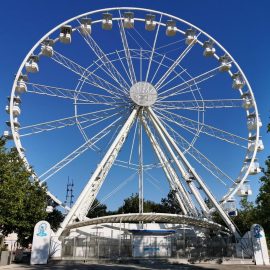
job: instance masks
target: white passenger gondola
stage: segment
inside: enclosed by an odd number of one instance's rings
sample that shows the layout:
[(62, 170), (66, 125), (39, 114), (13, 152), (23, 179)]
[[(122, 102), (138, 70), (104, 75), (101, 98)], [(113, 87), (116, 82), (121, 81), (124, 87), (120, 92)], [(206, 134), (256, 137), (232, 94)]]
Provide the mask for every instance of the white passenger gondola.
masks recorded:
[(91, 27), (92, 29), (91, 24), (92, 20), (89, 18), (82, 18), (80, 21), (81, 24), (79, 29), (81, 34), (85, 36), (86, 36), (90, 35), (92, 30)]
[(69, 44), (71, 43), (72, 27), (69, 25), (66, 25), (62, 26), (60, 30), (60, 34), (59, 36), (60, 42), (64, 43), (65, 44)]
[(247, 124), (248, 128), (248, 130), (256, 130), (258, 125), (259, 129), (260, 128), (262, 127), (262, 123), (260, 118), (258, 115), (258, 122), (256, 116), (256, 114), (254, 113), (250, 113), (252, 114), (249, 114), (247, 118), (248, 118)]
[(238, 215), (236, 204), (236, 200), (233, 198), (229, 198), (224, 205), (224, 209), (227, 213), (229, 216), (233, 217)]
[(259, 173), (261, 173), (261, 169), (258, 162), (253, 162), (251, 165), (250, 171), (249, 174), (251, 175), (255, 175)]
[(196, 31), (195, 29), (187, 29), (185, 33), (186, 38), (185, 43), (186, 45), (190, 45), (192, 43), (196, 43), (197, 40)]
[(252, 195), (252, 191), (249, 183), (249, 180), (245, 180), (241, 185), (238, 191), (237, 190), (237, 195), (241, 197), (244, 197)]
[(12, 133), (9, 131), (4, 131), (3, 136), (5, 138), (8, 140), (14, 139), (13, 138)]
[(28, 79), (27, 75), (20, 75), (17, 82), (15, 89), (16, 92), (20, 94), (23, 93), (24, 93), (28, 90), (27, 89), (26, 81), (28, 81)]
[(250, 108), (254, 107), (254, 105), (252, 101), (252, 98), (249, 92), (245, 93), (241, 95), (242, 100), (243, 98), (242, 107), (246, 109), (250, 109)]
[(203, 55), (207, 57), (213, 56), (215, 54), (216, 50), (214, 47), (214, 42), (211, 40), (207, 40), (209, 41), (205, 41), (203, 45), (204, 49)]
[[(15, 117), (13, 123), (15, 128), (19, 128), (20, 126), (20, 124), (17, 117)], [(10, 121), (6, 121), (7, 126), (9, 126), (10, 128), (11, 125)]]
[[(13, 98), (13, 102), (16, 103), (20, 104), (21, 103), (21, 99), (20, 96), (14, 96)], [(10, 103), (11, 97), (6, 98), (8, 99), (8, 103), (9, 101)]]
[[(16, 117), (20, 115), (21, 111), (18, 105), (14, 105), (13, 108), (12, 112), (13, 110), (13, 116)], [(10, 107), (7, 105), (5, 109), (8, 114), (10, 114)]]
[(243, 88), (243, 87), (245, 84), (245, 82), (240, 72), (236, 72), (238, 73), (234, 73), (232, 77), (233, 78), (233, 82), (232, 86), (233, 88), (238, 90)]
[(125, 12), (124, 15), (124, 20), (123, 22), (124, 28), (130, 29), (134, 27), (134, 13), (132, 12)]
[(147, 31), (151, 31), (155, 30), (156, 25), (155, 16), (154, 14), (148, 14), (146, 15), (145, 24), (145, 28)]
[(53, 211), (53, 206), (47, 206), (46, 209), (47, 214), (48, 213), (52, 213)]
[[(256, 136), (252, 136), (250, 137), (249, 138), (248, 149), (251, 153), (252, 152), (255, 150), (256, 142)], [(263, 151), (264, 149), (264, 145), (262, 140), (260, 136), (257, 144), (257, 151)]]
[(54, 43), (55, 42), (51, 39), (47, 39), (43, 41), (41, 47), (41, 53), (43, 56), (52, 57), (53, 55), (53, 47), (52, 47)]
[(166, 35), (169, 36), (175, 36), (177, 28), (176, 26), (176, 22), (172, 20), (168, 20), (166, 24)]
[(225, 56), (221, 56), (219, 59), (220, 64), (219, 71), (224, 72), (229, 71), (232, 65), (231, 65), (229, 56), (228, 55), (224, 55)]
[(26, 71), (30, 73), (35, 73), (39, 71), (38, 63), (39, 59), (40, 58), (36, 55), (32, 55), (32, 57), (31, 55), (25, 65)]
[(251, 163), (251, 159), (247, 158), (245, 161), (244, 169), (245, 167), (246, 169), (250, 167), (249, 175), (255, 175), (261, 172), (261, 169), (259, 164), (256, 158), (254, 161), (254, 162)]
[(112, 28), (112, 14), (108, 13), (103, 13), (102, 25), (102, 29), (105, 30), (111, 30)]

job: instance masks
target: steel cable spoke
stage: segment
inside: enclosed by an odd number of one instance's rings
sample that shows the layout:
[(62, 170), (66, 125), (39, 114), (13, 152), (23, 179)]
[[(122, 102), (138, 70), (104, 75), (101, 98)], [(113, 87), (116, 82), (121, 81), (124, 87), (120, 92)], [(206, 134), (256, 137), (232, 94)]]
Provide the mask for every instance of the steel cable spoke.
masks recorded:
[[(121, 38), (125, 53), (127, 64), (128, 64), (129, 72), (132, 84), (134, 84), (137, 82), (135, 73), (131, 57), (127, 39), (122, 19), (121, 18), (120, 23), (118, 20), (118, 25), (120, 32)], [(121, 14), (120, 10), (119, 13), (120, 17), (122, 17)]]
[(167, 110), (200, 110), (204, 111), (206, 109), (214, 109), (235, 108), (240, 108), (242, 104), (243, 100), (241, 99), (217, 99), (215, 100), (183, 100), (175, 101), (177, 100), (171, 101), (157, 101), (154, 105), (158, 108), (163, 108)]
[(39, 177), (42, 181), (40, 182), (44, 182), (46, 181), (50, 178), (56, 173), (67, 165), (82, 154), (83, 153), (90, 148), (91, 149), (95, 151), (100, 151), (100, 148), (96, 146), (97, 141), (98, 142), (110, 133), (113, 128), (114, 128), (116, 123), (121, 119), (122, 119), (122, 116), (118, 118), (109, 125), (99, 132), (94, 135), (91, 139), (89, 139), (84, 143), (60, 161), (58, 162), (49, 169), (40, 175)]
[(85, 68), (56, 51), (54, 51), (54, 55), (50, 58), (52, 59), (59, 64), (64, 67), (78, 75), (82, 78), (89, 84), (105, 91), (113, 96), (118, 97), (123, 97), (123, 94), (120, 92), (119, 94), (119, 88), (107, 81), (95, 74), (89, 71)]
[(78, 101), (85, 104), (98, 105), (96, 104), (101, 105), (117, 106), (115, 107), (121, 106), (126, 103), (121, 100), (123, 99), (117, 97), (104, 95), (93, 93), (88, 92), (80, 91), (58, 87), (46, 85), (33, 83), (27, 83), (28, 88), (27, 92), (31, 93), (50, 96), (67, 99), (76, 100), (77, 105), (78, 104), (77, 100)]
[[(157, 90), (158, 91), (162, 85), (164, 81), (168, 78), (171, 73), (180, 63), (184, 58), (190, 51), (193, 47), (195, 44), (196, 40), (193, 40), (185, 49), (174, 62), (170, 67), (163, 75), (155, 85), (155, 87)], [(199, 32), (198, 37), (200, 34)]]
[(90, 34), (84, 35), (82, 35), (80, 31), (78, 31), (87, 44), (107, 69), (110, 75), (109, 76), (115, 80), (125, 91), (126, 92), (129, 90), (130, 86), (122, 76), (116, 68), (109, 59), (108, 57), (103, 51), (97, 43), (91, 36)]
[(228, 182), (228, 180), (234, 184), (235, 184), (235, 182), (229, 175), (224, 172), (216, 165), (211, 161), (194, 146), (194, 144), (189, 143), (187, 140), (174, 129), (165, 121), (161, 119), (161, 121), (172, 133), (174, 137), (175, 141), (183, 150), (183, 151), (187, 153), (192, 157), (202, 166), (207, 170), (220, 181), (225, 185), (227, 186), (226, 182)]
[[(199, 125), (200, 127), (200, 132), (220, 140), (225, 141), (229, 143), (234, 144), (246, 149), (247, 147), (243, 145), (243, 142), (247, 142), (249, 141), (245, 138), (240, 136), (214, 127), (191, 119), (174, 113), (166, 110), (164, 109), (158, 109), (161, 110), (165, 115), (169, 115), (169, 119), (174, 123), (178, 125), (178, 121), (180, 121), (182, 125), (192, 130), (197, 130)], [(158, 113), (157, 109), (154, 110)]]
[[(111, 115), (111, 111), (118, 109), (116, 108), (108, 108), (110, 109), (105, 109), (88, 113), (81, 114), (72, 116), (71, 117), (67, 117), (45, 122), (24, 126), (20, 128), (20, 136), (22, 137), (31, 135), (46, 131), (50, 131), (56, 129), (62, 128), (75, 125), (79, 122), (82, 123), (86, 123), (91, 121), (95, 121), (99, 119), (103, 119), (105, 115), (106, 116)], [(120, 113), (122, 112), (117, 112)]]

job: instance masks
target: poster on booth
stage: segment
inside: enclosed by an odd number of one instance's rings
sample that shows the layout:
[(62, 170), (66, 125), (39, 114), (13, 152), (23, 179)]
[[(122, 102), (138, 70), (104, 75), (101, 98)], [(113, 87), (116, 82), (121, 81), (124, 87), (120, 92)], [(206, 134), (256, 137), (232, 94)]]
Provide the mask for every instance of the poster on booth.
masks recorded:
[(267, 245), (264, 231), (262, 227), (258, 224), (253, 224), (251, 227), (251, 232), (253, 247), (254, 254), (254, 258), (256, 265), (269, 265), (269, 259)]
[(35, 226), (34, 230), (32, 246), (31, 259), (31, 264), (47, 264), (48, 259), (49, 255), (50, 244), (51, 230), (50, 224), (46, 221), (39, 221)]

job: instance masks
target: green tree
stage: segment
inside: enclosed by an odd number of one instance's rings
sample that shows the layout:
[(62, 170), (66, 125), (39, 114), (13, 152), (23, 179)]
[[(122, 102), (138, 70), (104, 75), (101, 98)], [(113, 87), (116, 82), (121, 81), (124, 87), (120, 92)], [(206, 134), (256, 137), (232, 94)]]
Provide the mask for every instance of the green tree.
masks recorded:
[(139, 211), (139, 197), (138, 193), (134, 194), (133, 194), (129, 197), (125, 199), (124, 200), (123, 206), (119, 207), (119, 210), (118, 208), (117, 213), (121, 214), (124, 213), (138, 213)]
[(241, 233), (245, 233), (250, 230), (251, 225), (257, 222), (257, 209), (253, 202), (249, 202), (247, 199), (247, 197), (243, 197), (240, 202), (240, 204), (241, 208), (238, 211), (238, 215), (232, 219), (240, 231)]
[(270, 245), (270, 192), (270, 156), (269, 156), (265, 163), (266, 164), (266, 168), (262, 168), (262, 171), (264, 175), (260, 178), (261, 186), (259, 190), (259, 193), (256, 199), (257, 207), (257, 211), (258, 221), (255, 223), (258, 223), (262, 225), (265, 231), (269, 243)]
[(45, 220), (49, 222), (53, 231), (55, 231), (59, 228), (60, 224), (64, 219), (64, 214), (63, 216), (62, 212), (55, 208), (53, 211), (54, 212), (49, 213), (45, 219)]
[(92, 218), (101, 217), (107, 215), (107, 206), (104, 204), (100, 204), (100, 202), (96, 199), (95, 199), (92, 205), (92, 207), (89, 211), (87, 215), (88, 218)]
[[(139, 211), (139, 197), (138, 193), (134, 194), (124, 200), (123, 206), (120, 207), (120, 208), (115, 212), (119, 214), (126, 213), (138, 213)], [(148, 200), (144, 200), (143, 206), (144, 210), (145, 213), (154, 212), (161, 212), (162, 207), (161, 204)]]
[(166, 213), (176, 214), (180, 214), (182, 212), (181, 210), (178, 202), (175, 195), (175, 191), (171, 190), (170, 191), (167, 196), (167, 198), (162, 198), (161, 201), (161, 212)]
[(33, 229), (36, 223), (46, 217), (46, 186), (41, 187), (36, 181), (30, 181), (32, 172), (26, 169), (23, 162), (15, 149), (6, 150), (5, 145), (5, 140), (0, 137), (0, 230), (4, 236), (5, 235), (14, 232), (18, 234), (18, 240), (23, 246), (32, 241), (32, 237)]

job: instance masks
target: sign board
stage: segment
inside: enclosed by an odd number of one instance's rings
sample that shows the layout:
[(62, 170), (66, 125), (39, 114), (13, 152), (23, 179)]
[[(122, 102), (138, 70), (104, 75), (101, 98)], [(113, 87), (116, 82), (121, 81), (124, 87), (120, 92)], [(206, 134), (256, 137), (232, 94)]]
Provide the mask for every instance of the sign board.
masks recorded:
[(47, 264), (48, 259), (49, 255), (50, 246), (51, 230), (50, 224), (46, 221), (39, 221), (35, 226), (34, 230), (32, 246), (31, 259), (31, 264)]
[(254, 257), (256, 265), (269, 265), (269, 259), (268, 252), (265, 235), (263, 228), (258, 224), (253, 224), (251, 227), (251, 234), (253, 246)]

